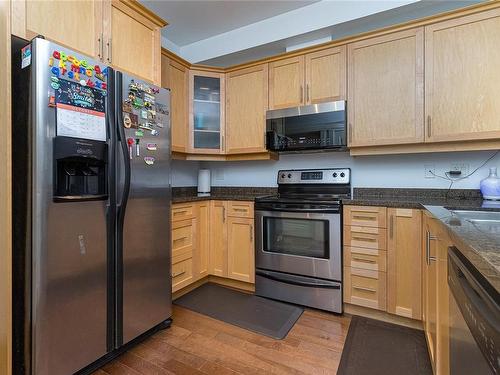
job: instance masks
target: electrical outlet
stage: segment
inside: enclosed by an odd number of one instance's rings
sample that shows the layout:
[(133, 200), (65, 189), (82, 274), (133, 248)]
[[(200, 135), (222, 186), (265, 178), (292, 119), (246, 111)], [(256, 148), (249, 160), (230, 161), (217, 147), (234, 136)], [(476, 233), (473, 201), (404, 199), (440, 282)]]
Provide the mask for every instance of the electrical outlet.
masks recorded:
[(435, 165), (433, 164), (427, 164), (425, 165), (424, 166), (424, 174), (425, 178), (435, 178)]
[(456, 162), (451, 164), (449, 171), (452, 171), (461, 172), (460, 176), (458, 177), (463, 177), (467, 175), (469, 172), (469, 164), (465, 163)]

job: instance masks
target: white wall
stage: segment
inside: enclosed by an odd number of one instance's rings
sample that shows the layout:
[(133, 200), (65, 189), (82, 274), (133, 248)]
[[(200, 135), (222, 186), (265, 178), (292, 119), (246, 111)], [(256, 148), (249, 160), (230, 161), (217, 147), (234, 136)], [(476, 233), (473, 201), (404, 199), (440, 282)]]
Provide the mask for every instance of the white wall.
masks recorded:
[[(438, 153), (403, 155), (350, 157), (348, 153), (293, 154), (281, 155), (280, 161), (215, 162), (201, 162), (199, 167), (212, 169), (212, 186), (276, 186), (277, 170), (283, 169), (350, 167), (352, 171), (352, 182), (354, 187), (391, 187), (414, 188), (448, 188), (449, 182), (440, 178), (425, 178), (425, 165), (434, 165), (436, 174), (442, 175), (451, 168), (452, 163), (467, 163), (470, 173), (492, 155), (494, 151)], [(470, 177), (454, 183), (453, 188), (464, 189), (478, 189), (480, 180), (486, 177), (490, 166), (500, 166), (500, 154)]]
[(171, 166), (172, 175), (171, 176), (171, 183), (173, 187), (197, 186), (197, 180), (198, 170), (200, 167), (199, 162), (173, 160)]

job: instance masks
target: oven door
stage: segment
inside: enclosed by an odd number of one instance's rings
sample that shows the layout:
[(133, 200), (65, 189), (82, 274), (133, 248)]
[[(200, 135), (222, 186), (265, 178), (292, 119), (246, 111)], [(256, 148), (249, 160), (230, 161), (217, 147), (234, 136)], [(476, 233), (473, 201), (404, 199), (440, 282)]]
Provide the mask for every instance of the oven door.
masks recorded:
[(255, 215), (256, 239), (256, 268), (266, 270), (282, 272), (330, 280), (341, 281), (342, 272), (341, 253), (341, 213), (270, 211), (257, 211)]

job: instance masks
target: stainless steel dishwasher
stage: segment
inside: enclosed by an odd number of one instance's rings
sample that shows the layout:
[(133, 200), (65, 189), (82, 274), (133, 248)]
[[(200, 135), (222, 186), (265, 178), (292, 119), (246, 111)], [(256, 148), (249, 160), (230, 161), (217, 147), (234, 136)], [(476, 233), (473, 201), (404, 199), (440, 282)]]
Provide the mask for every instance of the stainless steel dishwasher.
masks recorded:
[(450, 287), (449, 301), (450, 305), (450, 375), (477, 375), (500, 374), (500, 317), (499, 294), (478, 271), (462, 254), (456, 247), (450, 247), (448, 251), (448, 283)]

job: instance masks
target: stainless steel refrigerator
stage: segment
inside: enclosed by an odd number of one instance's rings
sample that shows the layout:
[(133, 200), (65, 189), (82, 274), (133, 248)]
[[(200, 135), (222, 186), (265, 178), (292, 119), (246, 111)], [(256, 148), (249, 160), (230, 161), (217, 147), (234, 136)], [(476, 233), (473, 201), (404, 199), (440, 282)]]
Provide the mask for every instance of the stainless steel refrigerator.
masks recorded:
[(170, 176), (170, 92), (117, 71), (65, 47), (37, 38), (30, 42), (12, 37), (13, 143), (13, 278), (13, 361), (15, 374), (60, 375), (89, 372), (158, 329), (168, 327), (171, 321)]

